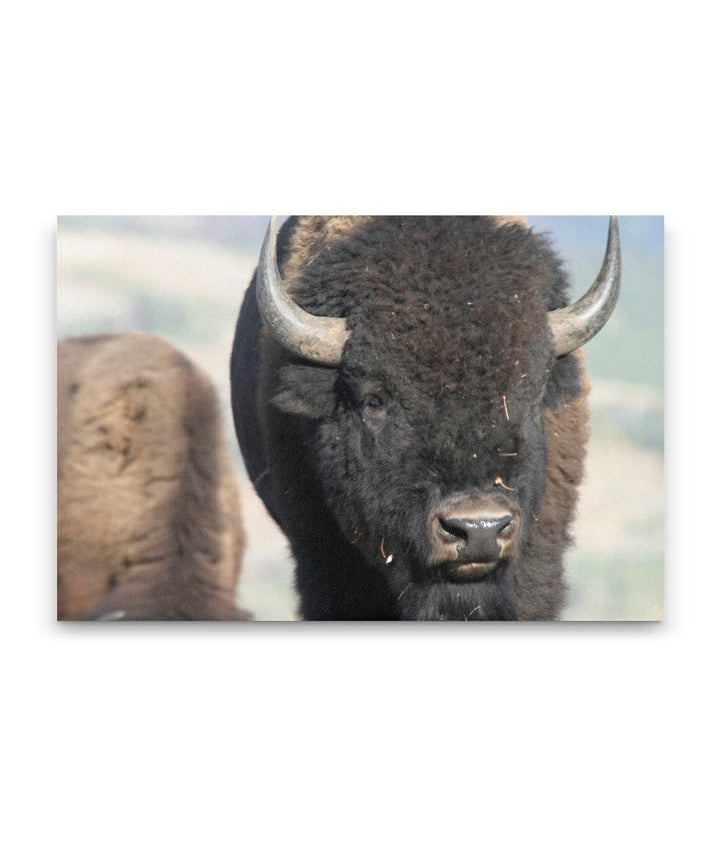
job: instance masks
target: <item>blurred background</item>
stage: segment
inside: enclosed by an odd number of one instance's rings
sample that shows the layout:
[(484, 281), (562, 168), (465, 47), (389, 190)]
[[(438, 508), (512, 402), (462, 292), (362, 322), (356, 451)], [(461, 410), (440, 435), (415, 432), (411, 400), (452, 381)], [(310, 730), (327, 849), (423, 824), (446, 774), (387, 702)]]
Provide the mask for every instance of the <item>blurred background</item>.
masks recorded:
[[(100, 332), (144, 330), (167, 338), (191, 357), (213, 378), (224, 407), (226, 438), (237, 466), (248, 546), (242, 571), (239, 599), (260, 620), (289, 620), (296, 617), (297, 603), (287, 542), (260, 502), (246, 476), (234, 434), (229, 401), (229, 358), (237, 313), (255, 266), (268, 218), (257, 216), (66, 216), (58, 218), (57, 265), (57, 338)], [(619, 217), (623, 256), (623, 283), (619, 303), (606, 328), (585, 348), (591, 382), (592, 433), (574, 533), (576, 545), (567, 555), (568, 602), (564, 620), (654, 620), (663, 615), (663, 260), (664, 236), (663, 217)], [(590, 286), (602, 263), (607, 234), (607, 216), (534, 216), (527, 218), (534, 230), (549, 233), (566, 266), (576, 299)]]

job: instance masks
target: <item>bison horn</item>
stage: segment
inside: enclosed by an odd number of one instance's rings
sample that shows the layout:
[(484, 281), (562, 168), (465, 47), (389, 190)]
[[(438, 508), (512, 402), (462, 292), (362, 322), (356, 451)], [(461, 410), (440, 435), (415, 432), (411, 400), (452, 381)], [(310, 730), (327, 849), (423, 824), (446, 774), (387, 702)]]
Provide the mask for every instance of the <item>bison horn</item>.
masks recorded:
[(612, 313), (619, 295), (621, 278), (621, 253), (617, 218), (613, 216), (610, 220), (607, 246), (602, 267), (594, 283), (585, 295), (572, 305), (548, 312), (548, 319), (554, 342), (556, 356), (561, 356), (577, 349), (587, 342), (600, 331)]
[(316, 316), (307, 312), (297, 305), (286, 293), (277, 264), (277, 228), (276, 219), (272, 216), (262, 248), (257, 273), (257, 300), (263, 320), (275, 339), (289, 351), (312, 362), (333, 366), (340, 365), (344, 345), (349, 335), (345, 319), (340, 318)]

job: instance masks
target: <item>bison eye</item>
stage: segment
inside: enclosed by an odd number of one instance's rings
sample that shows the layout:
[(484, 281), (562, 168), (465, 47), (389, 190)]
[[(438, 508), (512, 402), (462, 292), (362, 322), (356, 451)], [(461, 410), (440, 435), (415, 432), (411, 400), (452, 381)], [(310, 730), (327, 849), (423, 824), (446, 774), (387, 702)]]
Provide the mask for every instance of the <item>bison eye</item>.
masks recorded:
[(366, 397), (364, 401), (364, 405), (368, 408), (373, 409), (378, 409), (382, 408), (384, 404), (383, 400), (380, 396), (376, 394), (371, 395)]
[(362, 410), (361, 411), (361, 416), (366, 425), (370, 425), (376, 429), (382, 423), (386, 414), (388, 399), (381, 391), (365, 393), (361, 399)]

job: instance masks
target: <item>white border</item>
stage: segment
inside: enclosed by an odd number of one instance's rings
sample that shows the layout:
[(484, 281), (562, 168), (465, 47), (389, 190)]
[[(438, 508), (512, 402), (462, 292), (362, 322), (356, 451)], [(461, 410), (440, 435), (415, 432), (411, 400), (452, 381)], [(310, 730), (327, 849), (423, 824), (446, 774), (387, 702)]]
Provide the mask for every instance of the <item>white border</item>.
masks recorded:
[[(715, 34), (697, 2), (675, 15), (613, 1), (586, 11), (565, 2), (490, 8), (458, 3), (338, 7), (324, 3), (246, 7), (125, 4), (121, 10), (73, 2), (14, 11), (8, 28), (5, 181), (2, 233), (5, 242), (5, 516), (9, 549), (4, 568), (5, 734), (9, 849), (59, 853), (213, 853), (242, 848), (254, 853), (436, 853), (458, 848), (506, 853), (709, 852), (718, 844), (711, 803), (718, 758), (716, 673), (718, 580), (713, 539), (718, 456), (715, 451), (717, 224), (708, 206), (716, 205)], [(53, 239), (57, 213), (261, 213), (293, 210), (327, 212), (664, 213), (667, 239), (667, 619), (663, 625), (184, 627), (66, 627), (53, 623), (54, 450)]]

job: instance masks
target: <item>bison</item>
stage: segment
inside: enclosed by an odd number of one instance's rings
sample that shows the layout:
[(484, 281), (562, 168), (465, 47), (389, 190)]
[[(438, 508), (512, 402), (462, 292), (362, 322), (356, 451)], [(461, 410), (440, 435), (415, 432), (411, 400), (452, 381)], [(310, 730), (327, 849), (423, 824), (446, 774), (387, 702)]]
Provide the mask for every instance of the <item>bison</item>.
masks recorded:
[(221, 428), (218, 401), (212, 382), (178, 350), (155, 336), (136, 333), (67, 339), (58, 345), (58, 619), (70, 619), (231, 620), (249, 617), (234, 604), (244, 540), (237, 487)]
[(301, 612), (305, 619), (556, 619), (564, 603), (563, 561), (583, 467), (588, 421), (587, 382), (580, 347), (603, 327), (618, 300), (621, 267), (618, 225), (612, 217), (602, 271), (583, 298), (568, 306), (566, 274), (547, 237), (533, 232), (520, 218), (476, 217), (293, 217), (279, 231), (271, 220), (256, 271), (239, 313), (231, 362), (232, 404), (237, 435), (249, 474), (262, 500), (288, 537), (294, 555)]

